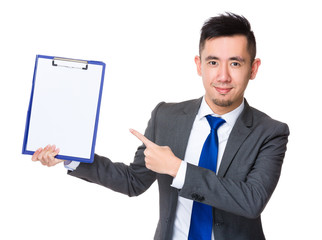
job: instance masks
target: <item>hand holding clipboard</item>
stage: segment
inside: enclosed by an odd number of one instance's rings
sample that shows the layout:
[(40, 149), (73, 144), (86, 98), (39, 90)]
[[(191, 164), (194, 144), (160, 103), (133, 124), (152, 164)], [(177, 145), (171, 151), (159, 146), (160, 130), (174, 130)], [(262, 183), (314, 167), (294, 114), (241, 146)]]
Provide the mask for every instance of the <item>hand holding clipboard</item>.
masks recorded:
[(55, 145), (47, 145), (44, 149), (40, 148), (35, 151), (32, 157), (32, 161), (39, 161), (43, 164), (42, 165), (50, 167), (55, 165), (64, 161), (64, 160), (57, 159), (56, 157), (59, 153), (60, 149), (58, 147), (57, 149)]

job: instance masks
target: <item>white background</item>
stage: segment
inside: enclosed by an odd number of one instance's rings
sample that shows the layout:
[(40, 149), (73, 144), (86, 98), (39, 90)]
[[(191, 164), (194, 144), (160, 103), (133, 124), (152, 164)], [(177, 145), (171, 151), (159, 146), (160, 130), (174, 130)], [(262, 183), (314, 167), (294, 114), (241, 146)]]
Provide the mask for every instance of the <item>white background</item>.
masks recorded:
[[(144, 131), (152, 109), (160, 101), (181, 101), (202, 96), (204, 92), (201, 81), (196, 72), (193, 59), (197, 53), (200, 28), (205, 20), (224, 11), (229, 11), (244, 15), (250, 20), (258, 42), (258, 56), (263, 60), (257, 78), (249, 84), (246, 96), (249, 103), (273, 117), (289, 124), (291, 133), (281, 178), (276, 190), (262, 215), (264, 229), (267, 239), (316, 239), (320, 238), (321, 194), (321, 162), (320, 149), (321, 123), (320, 70), (321, 46), (320, 9), (318, 1), (200, 1), (102, 1), (96, 0), (16, 1), (3, 1), (0, 7), (0, 113), (1, 160), (0, 183), (0, 239), (152, 239), (158, 218), (158, 193), (156, 183), (144, 194), (139, 197), (130, 198), (93, 184), (68, 176), (62, 164), (50, 169), (32, 161), (30, 156), (21, 154), (25, 124), (36, 54), (104, 61), (107, 65), (96, 148), (97, 153), (109, 157), (114, 161), (130, 163), (140, 142), (128, 132), (129, 127)], [(52, 108), (53, 118), (62, 118)]]

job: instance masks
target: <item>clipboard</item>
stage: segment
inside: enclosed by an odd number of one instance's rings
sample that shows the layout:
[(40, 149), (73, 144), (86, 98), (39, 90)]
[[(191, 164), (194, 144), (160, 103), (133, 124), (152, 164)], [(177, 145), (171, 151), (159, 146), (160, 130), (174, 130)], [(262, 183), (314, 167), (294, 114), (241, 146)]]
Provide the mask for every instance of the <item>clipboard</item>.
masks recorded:
[(31, 94), (27, 115), (23, 144), (22, 154), (27, 154), (32, 155), (38, 148), (43, 147), (49, 144), (54, 144), (60, 148), (60, 153), (55, 157), (59, 159), (90, 163), (93, 162), (97, 132), (104, 79), (105, 69), (105, 63), (98, 61), (90, 61), (49, 56), (41, 55), (37, 55), (35, 63)]

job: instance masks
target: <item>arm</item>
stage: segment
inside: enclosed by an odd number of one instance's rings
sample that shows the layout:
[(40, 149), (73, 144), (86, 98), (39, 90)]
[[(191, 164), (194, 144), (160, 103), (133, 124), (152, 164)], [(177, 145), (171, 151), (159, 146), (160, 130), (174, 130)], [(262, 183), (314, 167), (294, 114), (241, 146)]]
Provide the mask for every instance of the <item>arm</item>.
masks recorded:
[[(251, 134), (244, 143), (245, 148), (241, 148), (237, 153), (233, 161), (226, 174), (222, 176), (218, 176), (213, 171), (197, 166), (188, 163), (186, 172), (185, 181), (182, 188), (179, 192), (179, 196), (192, 200), (199, 201), (230, 213), (249, 218), (257, 218), (262, 212), (270, 198), (278, 182), (285, 153), (288, 139), (289, 131), (286, 124), (278, 123), (280, 124), (265, 128), (270, 134), (261, 132), (258, 134)], [(176, 158), (168, 147), (161, 147), (153, 143), (140, 134), (135, 131), (131, 132), (147, 145), (147, 149), (145, 159), (149, 168), (156, 172), (176, 176), (179, 166), (177, 163), (181, 159)], [(254, 145), (250, 142), (257, 143), (252, 148), (248, 147)], [(276, 130), (272, 134), (271, 130), (272, 128)]]
[[(155, 173), (146, 168), (145, 165), (144, 160), (142, 160), (143, 152), (145, 148), (141, 145), (136, 152), (134, 162), (128, 166), (122, 163), (114, 163), (109, 159), (95, 154), (93, 164), (84, 163), (80, 163), (74, 171), (68, 171), (69, 175), (77, 177), (90, 182), (98, 184), (111, 189), (115, 191), (123, 193), (129, 196), (136, 196), (142, 193), (149, 188), (155, 179)], [(51, 167), (64, 161), (54, 157), (60, 152), (55, 146), (48, 145), (44, 149), (40, 148), (36, 151), (32, 157), (32, 161), (40, 161), (45, 166)]]
[(155, 173), (146, 168), (144, 162), (142, 158), (144, 146), (140, 146), (137, 151), (135, 155), (135, 160), (129, 166), (123, 163), (119, 162), (114, 163), (109, 159), (103, 156), (95, 155), (94, 160), (92, 164), (81, 163), (76, 170), (72, 171), (67, 171), (69, 175), (77, 177), (90, 182), (98, 184), (129, 196), (136, 196), (142, 193), (150, 187), (156, 178)]
[[(120, 162), (114, 163), (108, 158), (97, 155), (94, 156), (94, 161), (92, 164), (84, 163), (80, 163), (74, 171), (68, 171), (68, 174), (80, 178), (84, 180), (104, 186), (116, 191), (132, 196), (136, 196), (142, 193), (149, 188), (156, 178), (156, 173), (145, 167), (144, 154), (145, 146), (143, 145), (138, 148), (133, 161), (129, 166)], [(40, 149), (36, 151), (32, 158), (33, 162), (39, 160), (44, 165), (49, 166), (53, 166), (61, 162), (61, 160), (55, 158), (59, 151), (56, 147), (47, 146), (45, 149)], [(155, 117), (158, 107), (162, 104), (159, 104), (152, 113), (152, 115), (145, 133), (146, 136), (152, 139), (154, 138), (154, 127)]]
[[(136, 196), (142, 193), (151, 186), (155, 179), (155, 173), (149, 170), (145, 167), (144, 160), (142, 160), (143, 152), (145, 148), (140, 145), (136, 153), (134, 162), (128, 166), (122, 163), (114, 163), (107, 158), (101, 156), (95, 155), (93, 164), (84, 163), (80, 163), (74, 171), (67, 171), (70, 175), (81, 178), (81, 179), (107, 187), (115, 191), (123, 193), (129, 196)], [(40, 161), (45, 166), (51, 167), (65, 161), (58, 159), (54, 157), (59, 153), (59, 149), (54, 146), (48, 145), (44, 149), (40, 148), (36, 151), (32, 157), (32, 161)]]
[[(279, 124), (275, 129), (275, 131), (269, 135), (258, 137), (250, 135), (244, 144), (246, 148), (238, 151), (232, 163), (227, 172), (224, 176), (218, 176), (209, 170), (188, 164), (186, 174), (185, 183), (179, 194), (183, 197), (194, 200), (198, 197), (199, 201), (225, 211), (241, 216), (249, 218), (257, 218), (262, 212), (270, 198), (278, 182), (286, 149), (287, 140), (289, 132), (287, 125), (283, 124)], [(253, 142), (258, 140), (255, 146), (250, 150), (248, 142)]]

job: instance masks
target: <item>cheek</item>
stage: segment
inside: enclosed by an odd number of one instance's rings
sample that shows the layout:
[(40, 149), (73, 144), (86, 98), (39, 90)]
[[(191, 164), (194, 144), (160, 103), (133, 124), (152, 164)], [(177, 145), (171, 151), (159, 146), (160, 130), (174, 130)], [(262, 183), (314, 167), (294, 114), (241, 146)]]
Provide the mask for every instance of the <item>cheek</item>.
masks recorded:
[(244, 72), (237, 71), (233, 72), (231, 72), (231, 76), (235, 85), (238, 86), (239, 89), (244, 90), (246, 88), (250, 78), (251, 73), (249, 72), (251, 71), (242, 71)]
[(243, 79), (235, 85), (237, 85), (238, 92), (241, 94), (243, 94), (245, 91), (247, 87), (249, 81), (247, 78)]
[(211, 79), (213, 79), (210, 75), (206, 74), (203, 74), (202, 76), (202, 80), (204, 88), (207, 91), (211, 91), (212, 87), (213, 80)]
[(214, 80), (215, 82), (215, 78), (216, 74), (214, 70), (211, 70), (203, 68), (202, 74), (201, 74), (204, 84), (211, 84)]

